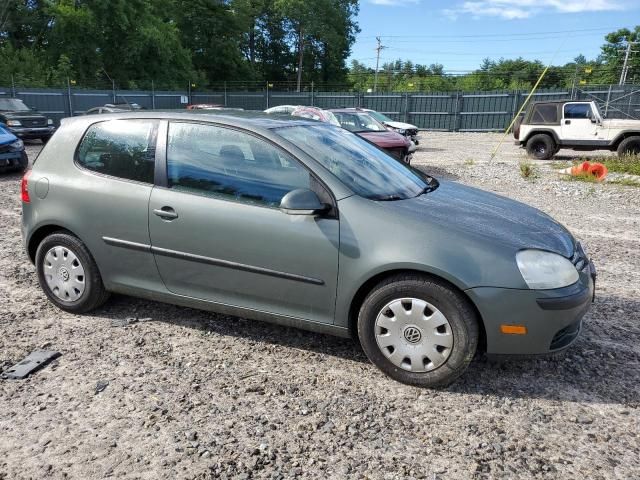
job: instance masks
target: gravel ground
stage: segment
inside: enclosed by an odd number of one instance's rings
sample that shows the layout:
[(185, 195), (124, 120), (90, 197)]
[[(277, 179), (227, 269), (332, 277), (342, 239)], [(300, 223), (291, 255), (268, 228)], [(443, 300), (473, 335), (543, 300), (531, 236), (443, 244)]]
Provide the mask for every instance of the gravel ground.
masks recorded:
[[(0, 381), (0, 479), (45, 478), (359, 478), (378, 479), (556, 478), (623, 479), (640, 478), (639, 398), (640, 388), (640, 212), (640, 188), (563, 181), (546, 163), (536, 161), (537, 179), (521, 179), (517, 163), (524, 155), (508, 140), (492, 163), (488, 159), (499, 135), (427, 133), (413, 163), (431, 172), (532, 204), (562, 221), (586, 244), (599, 269), (597, 300), (586, 319), (583, 335), (565, 356), (497, 362), (480, 354), (460, 381), (445, 390), (423, 390), (404, 386), (382, 376), (352, 341), (119, 296), (91, 316), (73, 316), (50, 306), (38, 286), (34, 269), (21, 249), (20, 230), (19, 175), (0, 175), (0, 370), (10, 366), (38, 347), (60, 350), (62, 357), (24, 381)], [(124, 327), (112, 327), (112, 322), (136, 316), (140, 321)], [(573, 152), (559, 153), (566, 159), (577, 158)], [(31, 158), (40, 145), (28, 145)]]

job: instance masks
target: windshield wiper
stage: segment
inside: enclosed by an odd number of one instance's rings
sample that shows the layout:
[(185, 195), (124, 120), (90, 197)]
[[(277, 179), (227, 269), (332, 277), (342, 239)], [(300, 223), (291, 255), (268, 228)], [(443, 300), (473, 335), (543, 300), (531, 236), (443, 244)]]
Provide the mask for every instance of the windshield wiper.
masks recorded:
[(370, 197), (371, 200), (378, 201), (391, 201), (402, 200), (406, 199), (406, 197), (396, 194), (391, 194), (389, 195), (373, 197)]

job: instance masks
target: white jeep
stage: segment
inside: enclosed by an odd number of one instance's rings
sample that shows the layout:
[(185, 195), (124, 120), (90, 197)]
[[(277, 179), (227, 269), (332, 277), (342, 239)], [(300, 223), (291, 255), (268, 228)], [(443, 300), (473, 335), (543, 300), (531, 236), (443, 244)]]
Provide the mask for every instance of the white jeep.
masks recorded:
[(640, 120), (626, 119), (605, 119), (597, 103), (593, 101), (543, 101), (532, 103), (515, 125), (514, 132), (516, 143), (525, 148), (530, 157), (542, 160), (551, 159), (561, 148), (582, 151), (602, 150), (617, 151), (618, 155), (633, 154), (640, 155)]

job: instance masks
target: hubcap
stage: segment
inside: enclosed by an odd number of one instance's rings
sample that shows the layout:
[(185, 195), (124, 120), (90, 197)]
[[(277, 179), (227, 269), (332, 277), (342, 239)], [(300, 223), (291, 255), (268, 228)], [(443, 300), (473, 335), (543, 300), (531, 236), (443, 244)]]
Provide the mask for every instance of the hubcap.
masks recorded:
[(51, 292), (58, 298), (67, 302), (73, 302), (78, 300), (84, 292), (86, 287), (85, 280), (85, 271), (77, 256), (72, 251), (65, 247), (61, 246), (55, 246), (46, 253), (43, 262), (43, 269), (45, 280)]
[(450, 356), (454, 341), (453, 334), (449, 323), (444, 314), (431, 304), (423, 300), (414, 298), (403, 298), (391, 301), (381, 309), (376, 319), (375, 326), (375, 335), (377, 344), (383, 354), (395, 365), (405, 370), (413, 372), (426, 372), (436, 369), (445, 363)]

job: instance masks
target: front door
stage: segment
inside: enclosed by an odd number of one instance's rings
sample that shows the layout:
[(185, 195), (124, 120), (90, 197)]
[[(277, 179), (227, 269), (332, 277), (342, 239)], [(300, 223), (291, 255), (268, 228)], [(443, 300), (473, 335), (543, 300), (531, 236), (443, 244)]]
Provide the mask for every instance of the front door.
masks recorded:
[(287, 192), (297, 188), (324, 189), (303, 165), (290, 155), (262, 138), (244, 131), (207, 124), (184, 122), (171, 122), (168, 127), (167, 154), (167, 187), (156, 187), (151, 194), (149, 224), (152, 247), (161, 277), (170, 291), (176, 294), (234, 306), (326, 323), (333, 323), (338, 265), (339, 223), (337, 218), (287, 215), (278, 209), (279, 202)]
[(596, 118), (589, 103), (566, 103), (563, 107), (563, 116), (561, 125), (562, 141), (579, 141), (596, 140), (598, 127), (596, 122)]

